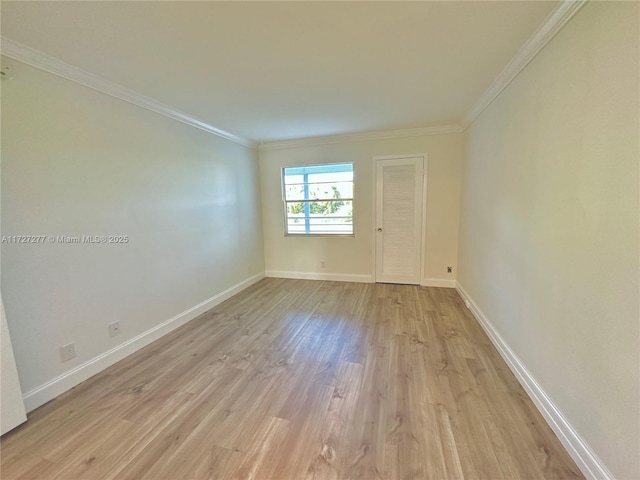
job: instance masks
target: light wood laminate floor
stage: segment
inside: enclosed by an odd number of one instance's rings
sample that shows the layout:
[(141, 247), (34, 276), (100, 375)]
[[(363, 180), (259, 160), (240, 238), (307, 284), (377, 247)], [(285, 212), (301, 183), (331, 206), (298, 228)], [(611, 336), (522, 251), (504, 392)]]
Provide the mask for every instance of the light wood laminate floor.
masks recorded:
[(236, 296), (31, 413), (27, 423), (1, 438), (1, 471), (3, 479), (277, 479), (527, 479), (583, 477), (454, 290), (395, 285), (265, 279)]

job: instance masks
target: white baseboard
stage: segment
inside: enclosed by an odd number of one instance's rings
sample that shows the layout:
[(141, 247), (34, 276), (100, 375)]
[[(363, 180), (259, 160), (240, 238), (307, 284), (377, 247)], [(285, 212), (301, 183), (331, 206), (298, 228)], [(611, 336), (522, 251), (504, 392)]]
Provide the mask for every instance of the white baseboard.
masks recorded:
[(200, 315), (264, 278), (266, 274), (262, 272), (247, 279), (208, 299), (152, 328), (88, 361), (36, 388), (23, 395), (26, 410), (29, 412), (49, 401), (119, 361)]
[[(375, 283), (374, 275), (342, 274), (337, 273), (309, 272), (279, 271), (268, 270), (265, 272), (267, 277), (297, 279), (320, 280), (365, 283)], [(456, 280), (435, 278), (421, 278), (420, 286), (435, 287), (456, 288)]]
[(364, 283), (375, 283), (372, 275), (343, 274), (335, 273), (304, 272), (278, 271), (268, 270), (265, 272), (267, 277), (296, 279), (319, 280)]
[(568, 452), (587, 479), (594, 480), (614, 480), (613, 475), (572, 425), (501, 336), (495, 327), (482, 312), (477, 305), (460, 284), (456, 281), (456, 289), (489, 338), (527, 393)]
[(455, 288), (456, 286), (456, 281), (451, 279), (431, 278), (421, 278), (420, 286), (432, 287)]

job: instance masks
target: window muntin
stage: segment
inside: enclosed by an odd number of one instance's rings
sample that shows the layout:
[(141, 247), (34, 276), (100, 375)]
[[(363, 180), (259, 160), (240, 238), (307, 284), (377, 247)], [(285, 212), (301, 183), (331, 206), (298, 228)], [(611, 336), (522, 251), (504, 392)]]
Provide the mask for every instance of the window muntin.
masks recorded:
[(353, 163), (339, 163), (321, 165), (290, 167), (283, 168), (283, 197), (285, 208), (285, 232), (289, 235), (353, 235)]

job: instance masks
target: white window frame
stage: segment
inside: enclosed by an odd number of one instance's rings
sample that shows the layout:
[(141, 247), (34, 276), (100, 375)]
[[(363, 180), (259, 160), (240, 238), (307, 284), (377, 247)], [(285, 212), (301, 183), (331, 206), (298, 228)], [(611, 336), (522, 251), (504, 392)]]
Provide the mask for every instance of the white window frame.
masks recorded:
[[(355, 237), (355, 204), (354, 200), (355, 194), (355, 166), (354, 162), (333, 162), (329, 163), (302, 165), (292, 165), (281, 168), (281, 190), (283, 211), (284, 229), (284, 235), (291, 237), (334, 237), (342, 238)], [(350, 201), (352, 205), (352, 219), (351, 226), (352, 228), (350, 233), (289, 233), (288, 228), (288, 214), (287, 203), (298, 203), (302, 200), (291, 200), (287, 201), (286, 197), (285, 182), (285, 170), (290, 169), (316, 167), (327, 167), (335, 165), (351, 165), (353, 173), (352, 187), (354, 195), (350, 198), (340, 198), (340, 201)], [(333, 201), (331, 200), (321, 200), (324, 201)], [(309, 183), (314, 184), (315, 182)]]

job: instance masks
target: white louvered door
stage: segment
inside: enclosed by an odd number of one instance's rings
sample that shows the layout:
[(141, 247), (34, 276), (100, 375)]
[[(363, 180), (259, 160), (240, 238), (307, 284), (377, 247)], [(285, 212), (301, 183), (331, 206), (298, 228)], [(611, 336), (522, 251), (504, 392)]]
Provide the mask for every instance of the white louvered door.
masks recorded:
[(420, 285), (421, 269), (423, 184), (423, 157), (383, 159), (376, 161), (376, 282)]

